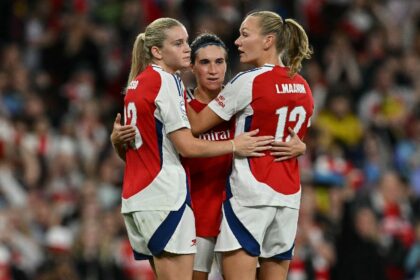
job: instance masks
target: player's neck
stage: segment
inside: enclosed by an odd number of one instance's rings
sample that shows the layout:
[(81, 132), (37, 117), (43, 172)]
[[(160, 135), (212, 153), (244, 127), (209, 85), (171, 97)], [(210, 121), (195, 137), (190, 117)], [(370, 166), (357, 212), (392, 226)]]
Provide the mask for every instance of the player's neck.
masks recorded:
[(164, 60), (154, 60), (153, 63), (154, 64), (160, 67), (166, 72), (167, 72), (171, 74), (175, 74), (179, 69), (175, 69), (169, 66), (162, 61)]
[(256, 67), (260, 67), (266, 64), (278, 65), (282, 67), (284, 67), (284, 65), (282, 61), (279, 57), (279, 55), (275, 52), (271, 52), (269, 53), (265, 53), (261, 58), (257, 60), (257, 64)]
[(216, 98), (220, 90), (215, 91), (211, 91), (205, 90), (202, 88), (198, 86), (198, 87), (194, 89), (194, 97), (199, 101), (204, 104), (207, 104), (211, 102), (214, 98)]

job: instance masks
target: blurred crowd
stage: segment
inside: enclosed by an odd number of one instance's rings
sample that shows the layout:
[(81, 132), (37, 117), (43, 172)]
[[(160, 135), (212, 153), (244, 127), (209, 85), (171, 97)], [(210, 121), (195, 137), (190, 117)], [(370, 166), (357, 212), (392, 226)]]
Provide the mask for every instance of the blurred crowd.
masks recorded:
[[(229, 48), (229, 77), (247, 68), (239, 63), (234, 43), (242, 17), (253, 9), (273, 10), (285, 18), (295, 18), (305, 27), (314, 50), (314, 57), (304, 65), (302, 72), (312, 89), (316, 106), (309, 134), (305, 140), (308, 152), (300, 158), (303, 197), (294, 257), (289, 274), (290, 280), (365, 279), (420, 279), (420, 1), (412, 0), (177, 0), (1, 0), (0, 5), (0, 280), (47, 280), (64, 279), (75, 280), (154, 279), (147, 263), (133, 261), (120, 212), (120, 193), (124, 165), (111, 148), (109, 136), (116, 113), (122, 111), (123, 101), (122, 91), (128, 76), (132, 44), (136, 35), (152, 20), (164, 16), (177, 18), (186, 25), (192, 39), (201, 31), (215, 32), (224, 40)], [(184, 72), (183, 77), (187, 86), (194, 87), (192, 76)]]

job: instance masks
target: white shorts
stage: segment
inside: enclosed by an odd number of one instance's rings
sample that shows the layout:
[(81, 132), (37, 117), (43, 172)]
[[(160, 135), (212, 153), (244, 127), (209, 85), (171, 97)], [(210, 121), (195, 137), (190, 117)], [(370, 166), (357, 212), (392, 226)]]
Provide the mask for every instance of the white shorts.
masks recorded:
[(195, 222), (193, 213), (189, 205), (184, 204), (178, 211), (140, 211), (123, 214), (124, 219), (129, 240), (136, 260), (150, 259), (154, 256), (159, 256), (163, 251), (176, 254), (192, 254), (196, 253), (196, 245)]
[(280, 260), (290, 260), (293, 254), (294, 242), (296, 234), (299, 210), (285, 207), (262, 206), (254, 207), (247, 207), (239, 205), (233, 197), (223, 203), (223, 217), (220, 232), (215, 247), (215, 252), (222, 252), (231, 251), (242, 248), (250, 255), (263, 258), (272, 258)]
[(211, 238), (197, 237), (197, 252), (194, 259), (194, 266), (193, 270), (203, 272), (209, 273), (211, 271), (213, 264), (216, 268), (220, 273), (221, 269), (221, 253), (214, 253), (215, 242), (216, 244), (216, 238)]

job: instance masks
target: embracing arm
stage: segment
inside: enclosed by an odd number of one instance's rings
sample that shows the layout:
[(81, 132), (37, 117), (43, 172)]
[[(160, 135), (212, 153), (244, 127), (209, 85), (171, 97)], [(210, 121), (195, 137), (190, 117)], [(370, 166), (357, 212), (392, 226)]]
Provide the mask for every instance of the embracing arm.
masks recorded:
[(114, 122), (112, 133), (111, 132), (110, 138), (112, 145), (114, 149), (122, 160), (125, 161), (126, 149), (126, 145), (127, 145), (132, 141), (134, 140), (136, 132), (134, 127), (130, 125), (121, 125), (121, 115), (122, 114), (118, 113)]
[(273, 138), (272, 136), (254, 136), (258, 134), (258, 130), (256, 130), (239, 135), (232, 140), (222, 141), (212, 141), (202, 140), (194, 137), (189, 129), (183, 128), (167, 134), (168, 136), (181, 156), (186, 157), (210, 157), (233, 153), (239, 156), (255, 156), (257, 157), (266, 155), (261, 152), (271, 148), (270, 144)]
[(188, 104), (187, 114), (191, 127), (191, 131), (193, 135), (197, 136), (201, 133), (205, 132), (209, 130), (215, 126), (225, 121), (221, 118), (213, 111), (207, 106), (202, 110), (198, 113)]

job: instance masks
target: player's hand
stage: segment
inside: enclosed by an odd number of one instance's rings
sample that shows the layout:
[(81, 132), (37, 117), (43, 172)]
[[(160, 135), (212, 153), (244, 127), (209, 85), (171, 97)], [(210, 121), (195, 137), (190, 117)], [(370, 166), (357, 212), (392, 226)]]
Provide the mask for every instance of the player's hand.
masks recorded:
[(110, 139), (113, 145), (118, 145), (127, 144), (135, 139), (136, 132), (134, 127), (130, 125), (121, 125), (121, 115), (119, 112), (116, 117), (113, 125), (113, 129), (111, 134)]
[(274, 161), (279, 162), (277, 161), (282, 161), (286, 160), (303, 155), (306, 151), (306, 145), (290, 127), (289, 126), (288, 130), (290, 134), (291, 138), (288, 142), (275, 141), (271, 143), (272, 148), (270, 149), (272, 150), (271, 154), (275, 157)]
[(244, 133), (239, 135), (233, 140), (235, 145), (235, 155), (246, 157), (251, 156), (256, 157), (260, 157), (266, 154), (262, 152), (271, 149), (271, 144), (275, 138), (272, 136), (256, 136), (260, 130), (257, 129), (252, 131)]

